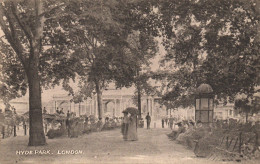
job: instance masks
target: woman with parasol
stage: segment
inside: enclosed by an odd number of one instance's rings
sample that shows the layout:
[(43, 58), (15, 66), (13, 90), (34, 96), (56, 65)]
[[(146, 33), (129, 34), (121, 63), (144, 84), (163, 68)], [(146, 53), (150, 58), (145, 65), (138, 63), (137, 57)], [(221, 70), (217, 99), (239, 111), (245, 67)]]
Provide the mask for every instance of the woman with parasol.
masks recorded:
[(137, 135), (137, 118), (138, 110), (136, 108), (130, 107), (125, 110), (123, 111), (129, 113), (130, 113), (129, 121), (128, 125), (127, 136), (127, 140), (134, 141), (138, 140)]
[(126, 142), (127, 138), (128, 126), (129, 121), (128, 112), (124, 111), (123, 112), (124, 116), (123, 119), (121, 131), (123, 136), (123, 138)]

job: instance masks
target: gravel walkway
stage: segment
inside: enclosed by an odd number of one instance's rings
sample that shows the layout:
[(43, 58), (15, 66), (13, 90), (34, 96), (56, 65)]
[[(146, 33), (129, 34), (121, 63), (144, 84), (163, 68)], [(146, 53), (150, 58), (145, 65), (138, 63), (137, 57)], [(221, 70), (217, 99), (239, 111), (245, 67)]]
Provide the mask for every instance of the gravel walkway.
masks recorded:
[[(72, 139), (64, 137), (56, 139), (47, 139), (48, 145), (37, 147), (27, 147), (28, 140), (28, 136), (21, 136), (8, 138), (0, 141), (0, 163), (51, 163), (106, 163), (164, 163), (176, 163), (199, 164), (203, 163), (207, 164), (212, 163), (220, 163), (218, 162), (210, 161), (206, 159), (196, 158), (192, 151), (187, 149), (181, 145), (175, 143), (167, 138), (166, 134), (170, 133), (169, 129), (157, 128), (159, 129), (138, 129), (138, 141), (123, 141), (121, 134), (119, 129), (108, 131), (92, 133), (90, 134), (81, 136), (77, 138), (72, 138)], [(225, 162), (230, 164), (232, 162)]]

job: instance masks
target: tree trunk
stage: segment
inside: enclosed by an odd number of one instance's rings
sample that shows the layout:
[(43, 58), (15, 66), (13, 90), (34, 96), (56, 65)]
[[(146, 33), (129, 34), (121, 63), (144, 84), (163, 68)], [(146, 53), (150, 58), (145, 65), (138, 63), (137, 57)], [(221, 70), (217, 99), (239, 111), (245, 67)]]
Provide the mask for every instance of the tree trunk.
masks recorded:
[(99, 82), (95, 82), (96, 88), (97, 97), (98, 109), (98, 116), (99, 120), (102, 120), (103, 116), (102, 101), (102, 93)]
[(38, 73), (38, 68), (37, 64), (33, 64), (28, 71), (29, 92), (29, 144), (27, 145), (32, 146), (36, 146), (45, 145), (46, 143), (43, 127), (42, 113), (41, 104), (41, 96), (40, 81)]
[(42, 14), (42, 1), (40, 0), (35, 0), (35, 9), (36, 15), (35, 30), (31, 39), (30, 55), (29, 62), (29, 66), (27, 72), (28, 81), (29, 85), (29, 139), (29, 146), (36, 146), (45, 145), (46, 143), (44, 132), (43, 123), (42, 113), (41, 94), (41, 89), (39, 73), (39, 58), (41, 51), (41, 39), (43, 34), (43, 30), (44, 20), (42, 16), (39, 15)]
[(141, 91), (139, 85), (137, 86), (138, 94), (138, 117), (140, 120), (141, 116)]

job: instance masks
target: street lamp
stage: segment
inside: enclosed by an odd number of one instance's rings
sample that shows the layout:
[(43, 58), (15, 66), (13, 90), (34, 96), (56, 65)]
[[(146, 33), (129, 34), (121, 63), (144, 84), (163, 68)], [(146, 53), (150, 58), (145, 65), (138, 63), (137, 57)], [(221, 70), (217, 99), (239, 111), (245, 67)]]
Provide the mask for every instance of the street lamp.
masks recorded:
[(196, 122), (200, 121), (203, 123), (212, 123), (213, 121), (214, 105), (213, 101), (214, 99), (213, 90), (211, 86), (207, 84), (202, 84), (197, 88), (195, 96), (195, 120)]

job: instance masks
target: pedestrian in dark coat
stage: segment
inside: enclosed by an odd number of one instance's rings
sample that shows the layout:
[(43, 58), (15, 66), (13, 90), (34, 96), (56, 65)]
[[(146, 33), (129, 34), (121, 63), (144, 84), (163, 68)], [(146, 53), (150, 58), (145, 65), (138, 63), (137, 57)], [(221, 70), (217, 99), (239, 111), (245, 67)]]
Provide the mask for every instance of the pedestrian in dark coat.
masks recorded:
[(162, 118), (162, 128), (164, 128), (164, 118)]
[(147, 129), (150, 129), (151, 118), (149, 114), (149, 112), (148, 112), (146, 117), (147, 123)]
[(123, 137), (124, 140), (126, 141), (127, 140), (128, 130), (129, 119), (128, 114), (127, 112), (124, 112), (124, 116), (122, 124), (121, 130)]

